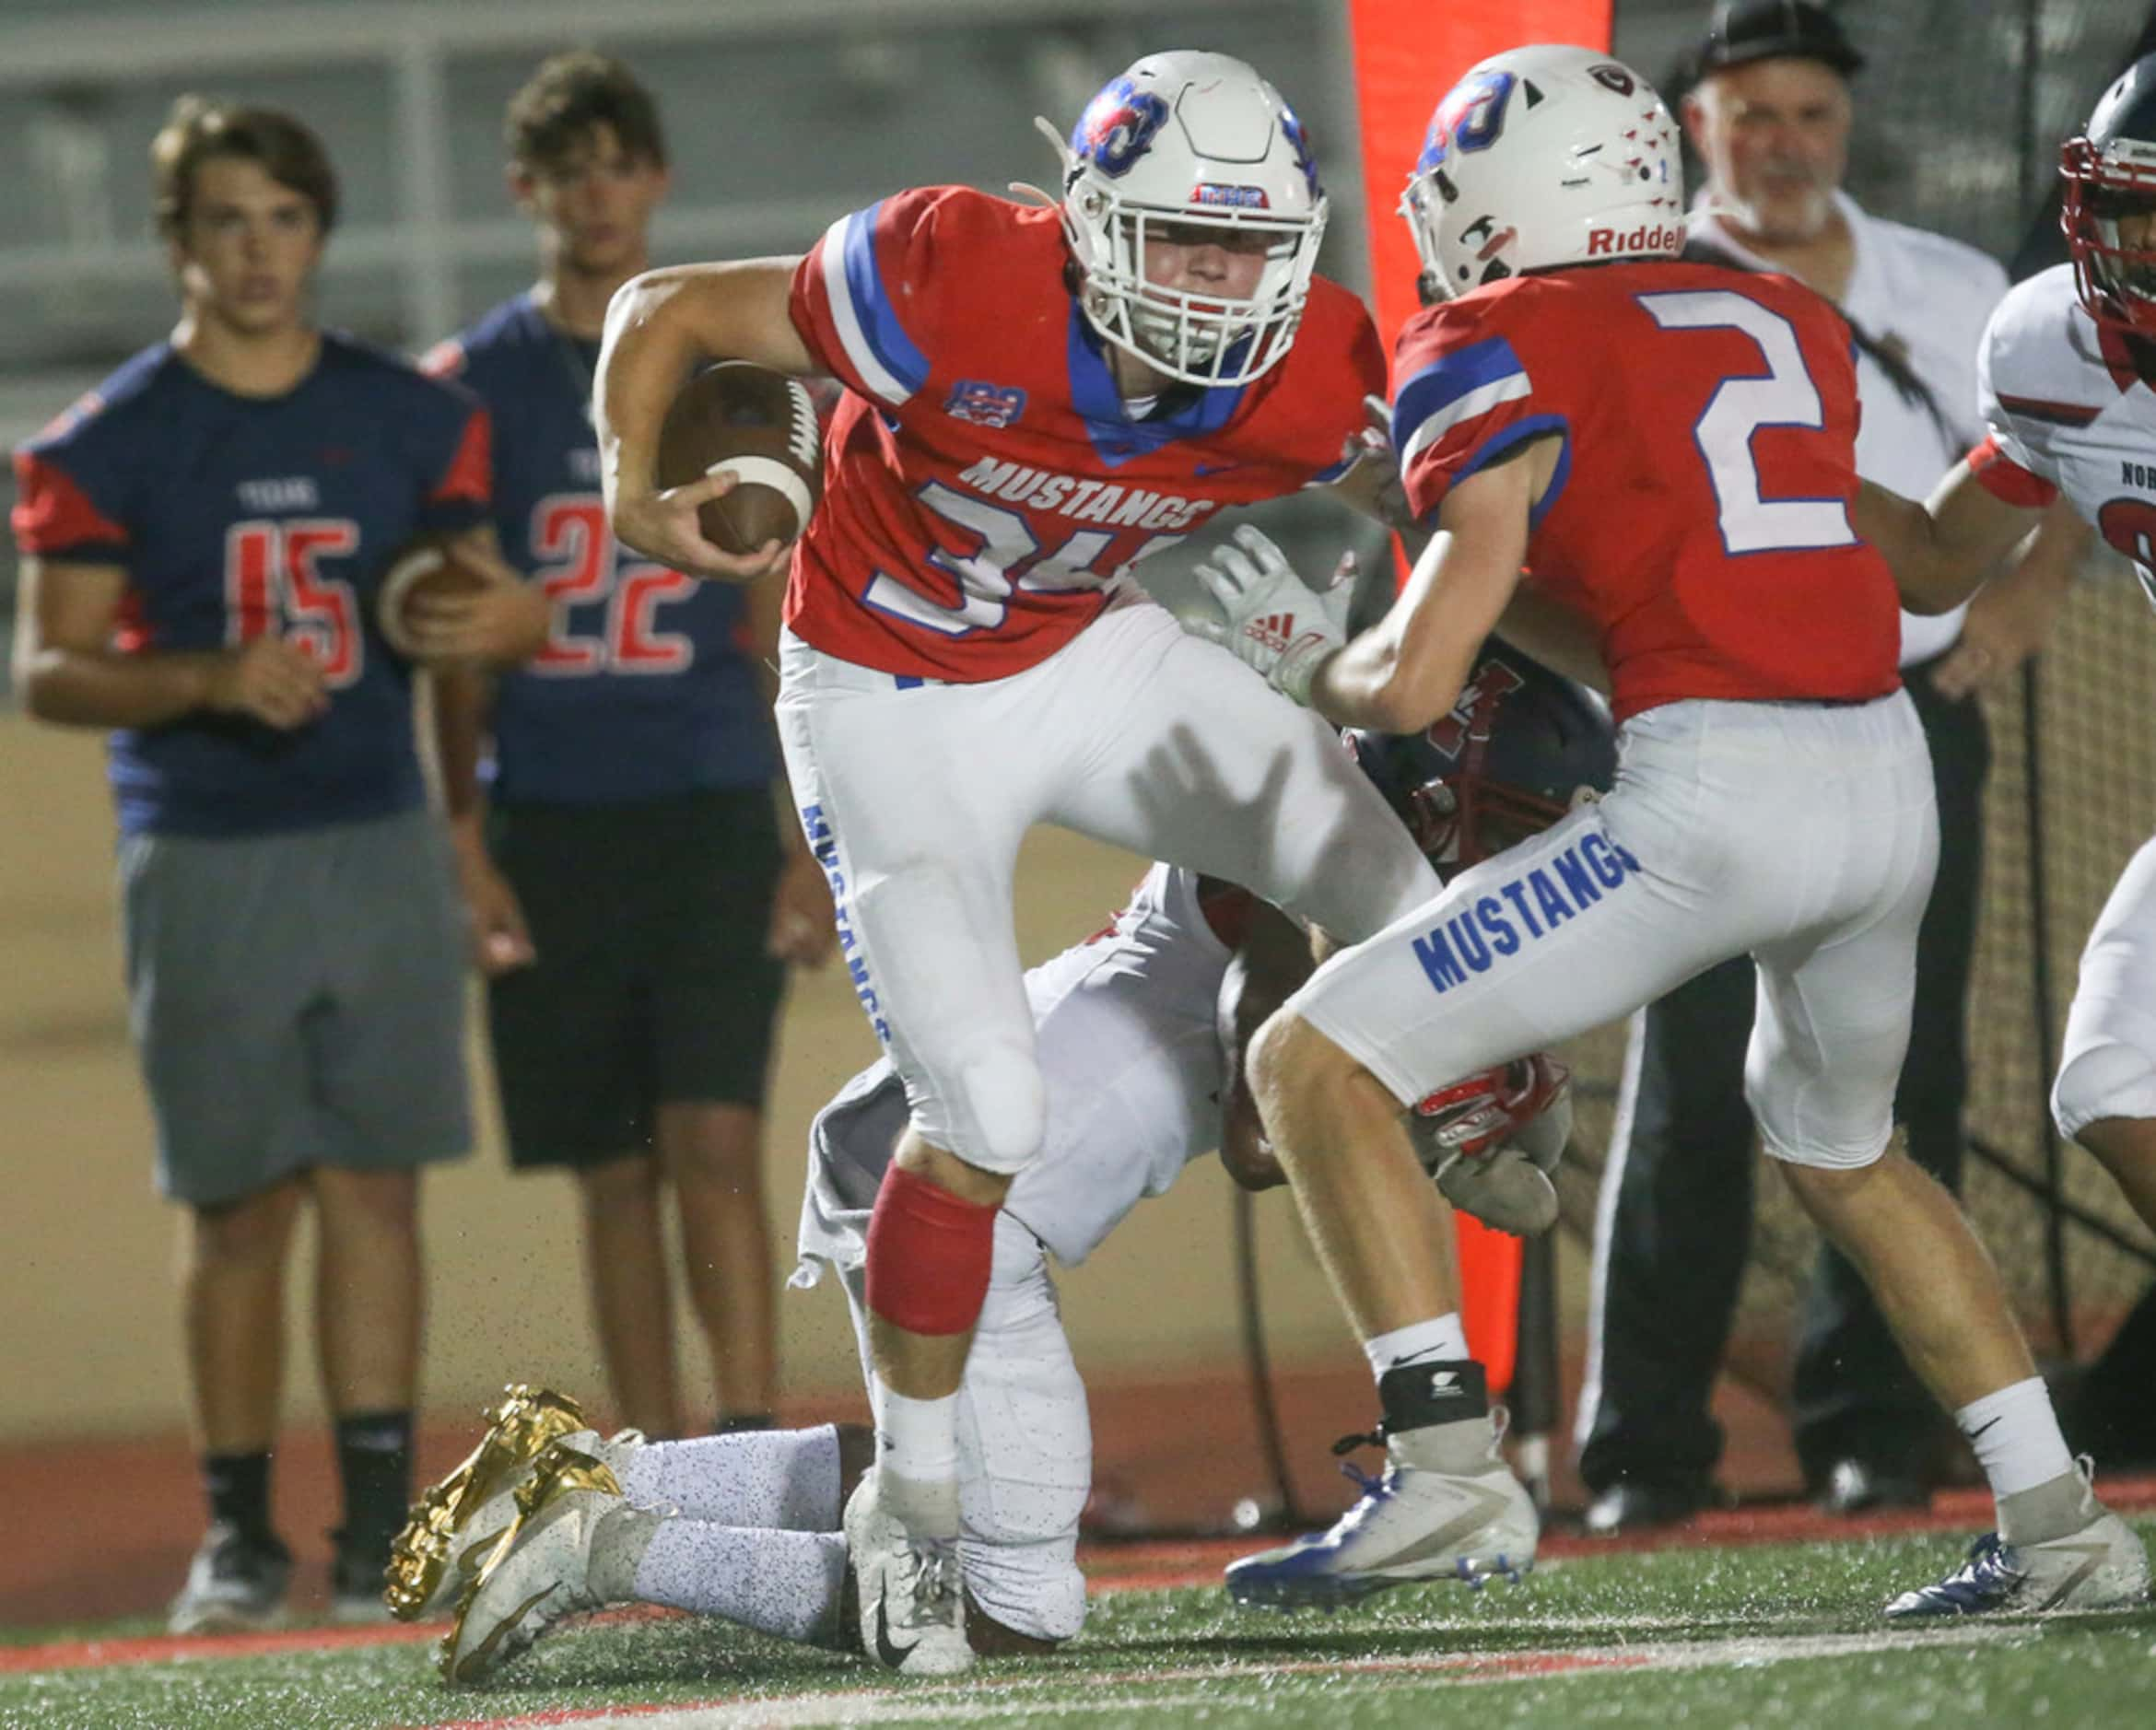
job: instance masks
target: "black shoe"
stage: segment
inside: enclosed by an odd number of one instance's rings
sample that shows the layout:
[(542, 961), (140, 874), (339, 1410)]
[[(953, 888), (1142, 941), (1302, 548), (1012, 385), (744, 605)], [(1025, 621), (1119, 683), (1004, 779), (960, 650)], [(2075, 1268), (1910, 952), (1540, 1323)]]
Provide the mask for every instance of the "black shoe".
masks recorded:
[(1913, 1472), (1885, 1468), (1854, 1456), (1837, 1460), (1831, 1468), (1824, 1487), (1817, 1496), (1818, 1506), (1826, 1514), (1842, 1516), (1893, 1510), (1920, 1510), (1929, 1506), (1930, 1487)]
[(1617, 1483), (1596, 1496), (1587, 1510), (1583, 1526), (1588, 1536), (1602, 1537), (1683, 1523), (1715, 1499), (1709, 1486), (1700, 1483), (1674, 1483), (1633, 1479)]

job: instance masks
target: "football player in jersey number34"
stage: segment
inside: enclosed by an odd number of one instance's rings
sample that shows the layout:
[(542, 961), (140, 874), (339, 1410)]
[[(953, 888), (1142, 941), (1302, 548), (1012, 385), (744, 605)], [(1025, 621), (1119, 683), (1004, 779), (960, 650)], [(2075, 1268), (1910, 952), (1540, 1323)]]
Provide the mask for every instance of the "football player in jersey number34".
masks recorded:
[(906, 191), (836, 222), (806, 257), (660, 270), (628, 284), (611, 307), (597, 394), (603, 478), (617, 538), (673, 567), (739, 582), (775, 567), (784, 549), (732, 558), (697, 534), (693, 511), (722, 481), (657, 491), (652, 460), (663, 409), (690, 365), (721, 357), (837, 377), (847, 388), (828, 432), (826, 498), (792, 552), (778, 719), (805, 832), (831, 876), (844, 955), (861, 1002), (905, 1085), (910, 1120), (872, 1213), (865, 1269), (880, 1457), (847, 1518), (867, 1650), (911, 1674), (969, 1663), (951, 1560), (958, 1525), (955, 1397), (990, 1276), (996, 1207), (1043, 1143), (1044, 1092), (1010, 915), (1013, 864), (1025, 829), (1043, 820), (1246, 887), (1349, 941), (1371, 936), (1435, 892), (1432, 870), (1317, 717), (1280, 702), (1231, 653), (1189, 637), (1126, 582), (1131, 567), (1205, 525), (1219, 509), (1329, 483), (1376, 493), (1348, 448), (1385, 373), (1381, 345), (1360, 302), (1312, 273), (1327, 208), (1303, 128), (1274, 89), (1237, 60), (1177, 52), (1143, 58), (1096, 97), (1060, 151), (1062, 196), (1032, 208), (953, 186)]

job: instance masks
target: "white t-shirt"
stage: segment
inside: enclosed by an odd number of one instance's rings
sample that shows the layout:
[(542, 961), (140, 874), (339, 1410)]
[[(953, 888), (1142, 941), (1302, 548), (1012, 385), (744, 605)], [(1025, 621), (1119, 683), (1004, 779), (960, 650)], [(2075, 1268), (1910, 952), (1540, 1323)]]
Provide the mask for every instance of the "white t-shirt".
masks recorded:
[[(1871, 216), (1845, 193), (1834, 194), (1854, 242), (1854, 263), (1842, 308), (1870, 338), (1904, 352), (1911, 370), (1932, 392), (1946, 426), (1921, 402), (1909, 402), (1869, 354), (1858, 353), (1858, 394), (1862, 417), (1856, 453), (1859, 475), (1911, 498), (1925, 500), (1942, 475), (1985, 436), (1977, 389), (1977, 361), (1985, 326), (2010, 286), (2006, 272), (1992, 257), (1958, 240)], [(1965, 607), (1931, 617), (1903, 613), (1902, 666), (1929, 660), (1947, 650), (1960, 636)], [(1780, 268), (1740, 245), (1717, 217), (1694, 211), (1691, 235), (1757, 268)]]

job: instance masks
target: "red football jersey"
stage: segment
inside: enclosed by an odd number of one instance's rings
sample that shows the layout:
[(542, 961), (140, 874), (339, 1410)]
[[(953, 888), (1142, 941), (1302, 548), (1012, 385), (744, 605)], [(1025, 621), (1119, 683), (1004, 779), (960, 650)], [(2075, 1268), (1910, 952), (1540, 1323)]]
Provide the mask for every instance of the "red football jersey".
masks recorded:
[(1383, 348), (1360, 300), (1318, 279), (1288, 357), (1248, 386), (1166, 392), (1150, 415), (1129, 415), (1066, 278), (1069, 253), (1057, 212), (945, 186), (906, 192), (837, 221), (800, 265), (792, 286), (791, 319), (817, 362), (849, 387), (826, 433), (826, 495), (794, 553), (785, 613), (791, 629), (827, 654), (894, 673), (969, 683), (1006, 676), (1043, 660), (1098, 614), (1112, 579), (1201, 527), (1222, 506), (1262, 501), (1338, 475), (1343, 441), (1363, 425), (1362, 396), (1383, 388)]
[(1524, 440), (1553, 433), (1564, 440), (1551, 487), (1532, 516), (1528, 579), (1599, 625), (1618, 719), (1681, 699), (1870, 699), (1898, 688), (1899, 601), (1888, 566), (1851, 528), (1858, 409), (1850, 332), (1829, 302), (1788, 278), (1704, 264), (1639, 262), (1512, 278), (1423, 311), (1401, 333), (1393, 429), (1411, 508), (1428, 522), (1451, 486)]

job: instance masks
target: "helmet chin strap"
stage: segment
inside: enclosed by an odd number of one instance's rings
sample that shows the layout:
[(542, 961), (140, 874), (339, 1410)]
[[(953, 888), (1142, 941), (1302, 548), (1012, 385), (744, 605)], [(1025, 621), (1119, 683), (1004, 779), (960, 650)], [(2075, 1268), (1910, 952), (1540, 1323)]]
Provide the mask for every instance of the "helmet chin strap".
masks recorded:
[(1037, 115), (1033, 123), (1036, 129), (1048, 142), (1056, 154), (1062, 175), (1067, 179), (1076, 167), (1077, 159), (1063, 134), (1047, 117)]
[[(1046, 117), (1036, 115), (1033, 123), (1036, 129), (1046, 138), (1056, 154), (1062, 175), (1066, 181), (1076, 167), (1076, 160), (1063, 136)], [(1060, 210), (1062, 200), (1028, 181), (1014, 181), (1007, 183), (1007, 189), (1022, 202)]]

